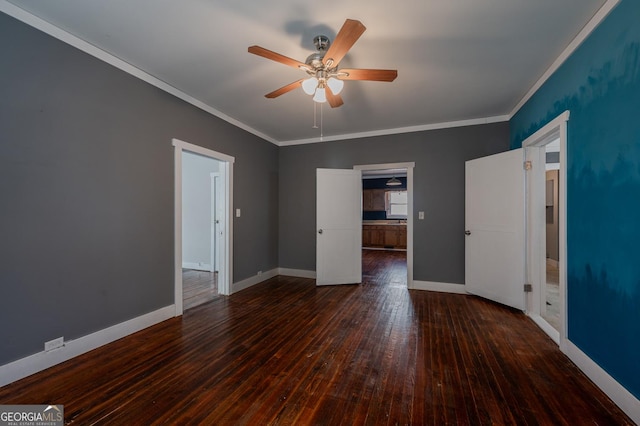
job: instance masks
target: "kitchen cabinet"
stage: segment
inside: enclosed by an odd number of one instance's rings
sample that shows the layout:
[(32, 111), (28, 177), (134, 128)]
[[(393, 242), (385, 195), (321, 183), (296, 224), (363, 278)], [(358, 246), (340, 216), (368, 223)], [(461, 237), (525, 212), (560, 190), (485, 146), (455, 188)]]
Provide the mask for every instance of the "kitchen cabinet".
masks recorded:
[(382, 224), (378, 225), (374, 224), (365, 224), (362, 231), (363, 247), (387, 248), (402, 249), (406, 249), (407, 245), (407, 238), (406, 225), (400, 225)]
[(385, 200), (385, 196), (386, 190), (382, 189), (367, 189), (363, 191), (363, 211), (385, 211), (386, 207)]

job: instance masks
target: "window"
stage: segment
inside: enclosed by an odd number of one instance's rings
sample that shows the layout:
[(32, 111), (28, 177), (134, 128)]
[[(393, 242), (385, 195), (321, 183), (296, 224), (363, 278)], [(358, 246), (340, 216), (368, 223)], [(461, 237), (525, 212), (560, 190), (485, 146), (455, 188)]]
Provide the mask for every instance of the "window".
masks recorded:
[(387, 191), (385, 195), (385, 203), (386, 215), (388, 219), (407, 219), (408, 210), (407, 197), (407, 190), (403, 191)]

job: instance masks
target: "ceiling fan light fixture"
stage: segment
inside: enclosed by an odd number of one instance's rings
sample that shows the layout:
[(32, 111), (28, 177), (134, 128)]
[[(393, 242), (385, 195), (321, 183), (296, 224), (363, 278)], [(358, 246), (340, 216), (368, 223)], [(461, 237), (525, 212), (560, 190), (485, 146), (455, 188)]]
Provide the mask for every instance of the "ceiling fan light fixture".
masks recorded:
[(327, 101), (325, 89), (324, 87), (318, 87), (315, 92), (315, 94), (312, 100), (318, 103), (324, 103)]
[(308, 95), (314, 95), (315, 92), (318, 85), (318, 81), (316, 77), (312, 77), (308, 79), (307, 79), (302, 82), (302, 87), (304, 92)]
[(331, 90), (331, 91), (334, 95), (338, 95), (342, 90), (344, 86), (344, 81), (338, 79), (333, 77), (332, 77), (327, 80), (327, 84)]

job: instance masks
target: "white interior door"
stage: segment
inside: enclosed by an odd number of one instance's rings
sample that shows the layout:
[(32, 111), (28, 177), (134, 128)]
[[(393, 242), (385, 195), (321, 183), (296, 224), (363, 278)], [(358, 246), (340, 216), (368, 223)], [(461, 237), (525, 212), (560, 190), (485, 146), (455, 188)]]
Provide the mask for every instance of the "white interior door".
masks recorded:
[(316, 260), (316, 285), (352, 284), (361, 282), (362, 276), (361, 244), (362, 234), (361, 218), (362, 198), (362, 182), (360, 170), (329, 169), (317, 169), (317, 195)]
[(211, 254), (212, 252), (212, 272), (219, 271), (220, 269), (220, 256), (223, 238), (223, 234), (224, 228), (223, 224), (224, 218), (224, 191), (221, 184), (222, 180), (221, 174), (217, 172), (211, 174), (212, 201), (211, 212), (211, 230), (212, 235), (211, 239), (212, 247)]
[(465, 212), (466, 232), (465, 257), (466, 291), (521, 310), (525, 309), (525, 295), (524, 291), (525, 275), (525, 193), (525, 178), (523, 164), (524, 159), (522, 148), (466, 162), (466, 181)]

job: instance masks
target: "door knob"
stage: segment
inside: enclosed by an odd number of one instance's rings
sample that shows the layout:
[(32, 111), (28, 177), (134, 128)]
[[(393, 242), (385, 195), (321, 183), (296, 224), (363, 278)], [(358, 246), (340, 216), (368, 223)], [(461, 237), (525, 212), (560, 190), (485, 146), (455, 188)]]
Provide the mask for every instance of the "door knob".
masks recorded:
[(471, 231), (470, 230), (466, 230), (465, 233), (466, 236), (471, 235)]
[(320, 228), (318, 231), (319, 234), (322, 234), (323, 232), (322, 228), (321, 230)]

